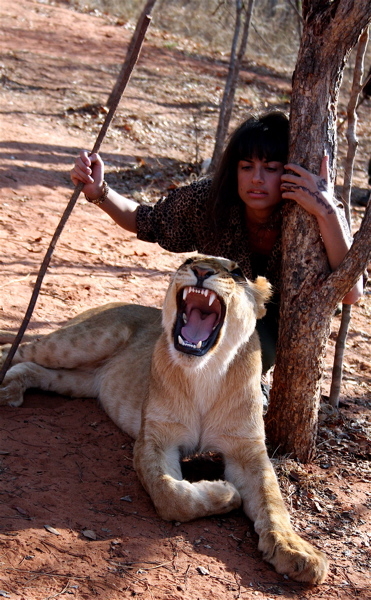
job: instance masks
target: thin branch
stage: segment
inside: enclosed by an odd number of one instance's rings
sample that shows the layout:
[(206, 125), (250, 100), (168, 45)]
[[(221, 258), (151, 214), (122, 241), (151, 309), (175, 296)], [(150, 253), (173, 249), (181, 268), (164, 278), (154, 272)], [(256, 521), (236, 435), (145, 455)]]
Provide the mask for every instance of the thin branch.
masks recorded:
[(303, 19), (301, 12), (298, 9), (297, 5), (296, 4), (293, 0), (287, 0), (289, 4), (293, 9), (295, 12), (297, 16), (301, 21), (302, 23)]
[(355, 233), (352, 246), (346, 255), (340, 266), (328, 276), (321, 289), (321, 294), (329, 299), (329, 303), (335, 307), (337, 302), (348, 293), (350, 289), (354, 286), (363, 272), (364, 272), (371, 257), (371, 201), (369, 201), (359, 230)]

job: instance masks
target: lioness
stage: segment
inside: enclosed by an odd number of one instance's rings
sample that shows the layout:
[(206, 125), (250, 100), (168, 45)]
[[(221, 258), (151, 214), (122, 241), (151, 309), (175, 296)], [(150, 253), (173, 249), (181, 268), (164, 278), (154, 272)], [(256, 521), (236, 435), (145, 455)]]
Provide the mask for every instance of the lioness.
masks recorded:
[[(21, 344), (0, 390), (0, 404), (22, 405), (25, 389), (35, 387), (77, 397), (97, 397), (113, 421), (136, 440), (134, 448), (134, 465), (140, 480), (152, 499), (159, 515), (166, 520), (186, 521), (200, 517), (228, 512), (242, 505), (246, 514), (254, 523), (263, 557), (280, 572), (298, 581), (317, 583), (324, 581), (327, 571), (327, 560), (324, 554), (302, 539), (293, 531), (265, 445), (261, 385), (261, 356), (259, 339), (255, 330), (256, 320), (265, 314), (264, 303), (270, 298), (270, 286), (265, 278), (258, 277), (254, 283), (245, 279), (235, 263), (225, 259), (199, 256), (185, 261), (175, 273), (168, 288), (162, 312), (154, 308), (116, 303), (87, 311), (60, 329), (33, 341)], [(180, 459), (186, 455), (213, 450), (224, 455), (226, 480), (190, 482), (182, 478)], [(3, 357), (8, 350), (3, 345)]]

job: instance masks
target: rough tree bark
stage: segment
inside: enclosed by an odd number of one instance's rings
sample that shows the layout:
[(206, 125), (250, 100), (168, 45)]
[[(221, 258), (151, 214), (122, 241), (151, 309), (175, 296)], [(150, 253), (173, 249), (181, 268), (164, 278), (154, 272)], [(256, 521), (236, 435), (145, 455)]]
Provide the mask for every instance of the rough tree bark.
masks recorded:
[[(272, 445), (282, 453), (287, 453), (303, 462), (308, 462), (314, 458), (320, 396), (320, 385), (326, 341), (329, 334), (331, 317), (336, 305), (353, 286), (363, 271), (371, 253), (371, 206), (367, 208), (364, 220), (351, 249), (338, 269), (331, 273), (315, 219), (294, 203), (287, 203), (285, 210), (283, 233), (283, 259), (282, 298), (277, 359), (266, 423), (267, 435)], [(346, 58), (371, 20), (371, 2), (367, 0), (304, 0), (303, 5), (303, 33), (293, 80), (290, 122), (290, 160), (318, 173), (324, 152), (328, 153), (333, 175), (335, 166), (336, 144), (336, 112), (340, 82)]]

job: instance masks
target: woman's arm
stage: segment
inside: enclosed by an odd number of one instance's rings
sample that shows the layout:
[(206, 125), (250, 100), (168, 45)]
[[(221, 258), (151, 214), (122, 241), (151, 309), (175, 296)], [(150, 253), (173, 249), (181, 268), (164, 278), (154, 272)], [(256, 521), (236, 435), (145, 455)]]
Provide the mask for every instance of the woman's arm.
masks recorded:
[(97, 200), (104, 194), (104, 201), (99, 206), (123, 228), (136, 234), (139, 239), (152, 243), (157, 243), (163, 248), (172, 252), (191, 252), (197, 250), (204, 253), (212, 253), (209, 247), (210, 237), (209, 223), (205, 217), (206, 206), (210, 191), (211, 180), (207, 179), (202, 180), (171, 190), (166, 197), (153, 204), (144, 203), (140, 204), (109, 189), (107, 197), (104, 193), (104, 163), (98, 154), (91, 155), (86, 151), (82, 151), (76, 160), (75, 165), (71, 172), (71, 179), (75, 185), (80, 182), (84, 183), (83, 191), (90, 200)]
[[(104, 179), (104, 164), (101, 158), (98, 154), (89, 155), (88, 151), (81, 151), (70, 174), (72, 182), (76, 185), (80, 182), (85, 184), (82, 191), (90, 200), (95, 200), (102, 196), (104, 189), (103, 185)], [(138, 207), (138, 203), (119, 194), (113, 190), (109, 188), (106, 198), (99, 206), (105, 212), (119, 225), (123, 228), (133, 233), (137, 233), (136, 220), (136, 215)]]
[[(285, 173), (282, 177), (282, 198), (294, 200), (308, 212), (316, 217), (331, 269), (334, 270), (341, 264), (351, 245), (351, 237), (334, 199), (332, 190), (328, 187), (328, 157), (324, 156), (322, 162), (319, 176), (314, 175), (302, 167), (291, 163), (284, 167), (294, 173)], [(353, 304), (360, 298), (363, 292), (363, 277), (360, 277), (355, 286), (346, 295), (342, 301), (347, 304)]]

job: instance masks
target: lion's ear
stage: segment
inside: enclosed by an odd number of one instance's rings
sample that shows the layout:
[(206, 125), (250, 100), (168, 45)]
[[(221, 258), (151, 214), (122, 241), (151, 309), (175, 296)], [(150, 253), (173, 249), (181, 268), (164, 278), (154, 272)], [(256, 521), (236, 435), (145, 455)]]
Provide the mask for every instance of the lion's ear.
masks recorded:
[(250, 284), (256, 301), (257, 311), (256, 315), (257, 319), (262, 318), (266, 314), (266, 310), (265, 305), (268, 302), (272, 295), (272, 286), (265, 277), (259, 276)]

